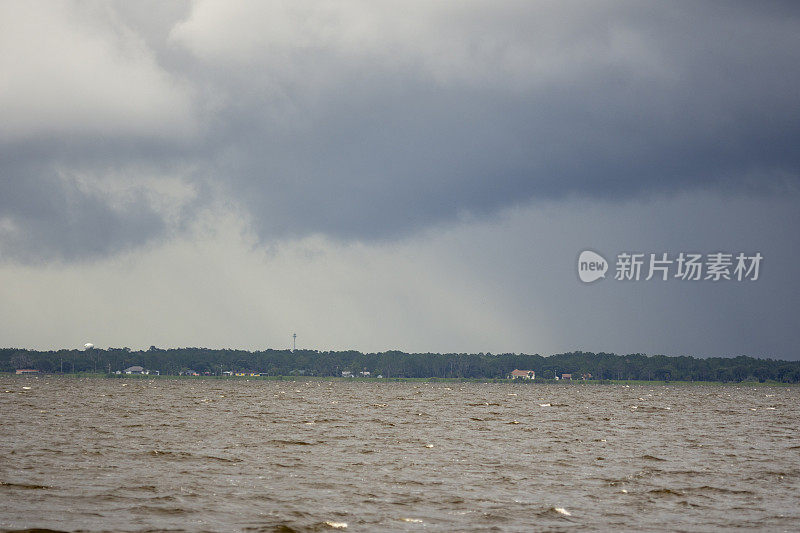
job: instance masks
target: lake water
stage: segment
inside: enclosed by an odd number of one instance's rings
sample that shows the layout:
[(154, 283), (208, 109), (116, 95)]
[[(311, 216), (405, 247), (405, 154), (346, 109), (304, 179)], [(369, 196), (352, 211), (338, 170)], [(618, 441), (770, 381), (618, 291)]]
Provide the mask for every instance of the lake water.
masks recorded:
[(705, 531), (741, 528), (777, 531), (800, 529), (800, 387), (682, 385), (643, 386), (506, 383), (420, 383), (319, 381), (88, 379), (43, 376), (38, 378), (0, 377), (0, 529), (47, 528), (56, 530), (127, 531), (168, 530), (209, 531), (482, 531), (668, 530)]

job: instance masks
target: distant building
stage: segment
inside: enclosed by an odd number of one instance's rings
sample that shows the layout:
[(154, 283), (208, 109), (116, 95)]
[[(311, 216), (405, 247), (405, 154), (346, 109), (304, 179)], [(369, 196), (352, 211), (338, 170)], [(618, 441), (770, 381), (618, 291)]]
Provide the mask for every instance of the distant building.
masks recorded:
[(352, 372), (348, 371), (342, 371), (341, 373), (342, 377), (346, 377), (350, 378), (354, 376), (353, 375)]
[(371, 375), (372, 374), (368, 371), (363, 371), (359, 374), (363, 377), (370, 377)]
[(563, 380), (572, 380), (572, 374), (570, 373), (562, 373), (561, 378)]
[(125, 374), (149, 374), (149, 371), (140, 366), (131, 366), (133, 367), (126, 368), (124, 371)]
[(233, 374), (233, 372), (231, 371), (223, 371), (222, 374), (224, 376), (232, 376)]
[(16, 372), (17, 375), (23, 375), (38, 374), (40, 370), (34, 369), (17, 369)]
[(514, 369), (509, 376), (509, 379), (535, 379), (535, 372), (532, 370), (522, 370)]

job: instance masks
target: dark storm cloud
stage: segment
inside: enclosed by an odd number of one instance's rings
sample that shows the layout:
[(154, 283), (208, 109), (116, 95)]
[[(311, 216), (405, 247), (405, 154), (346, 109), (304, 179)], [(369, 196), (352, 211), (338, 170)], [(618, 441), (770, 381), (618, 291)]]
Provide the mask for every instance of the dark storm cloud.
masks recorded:
[[(800, 96), (798, 9), (792, 5), (569, 3), (546, 5), (528, 3), (353, 3), (334, 7), (302, 2), (237, 5), (199, 2), (165, 37), (166, 24), (149, 24), (141, 12), (122, 22), (126, 32), (140, 32), (166, 75), (187, 84), (200, 134), (180, 142), (149, 143), (120, 154), (121, 165), (190, 162), (194, 169), (182, 179), (208, 186), (199, 190), (222, 192), (244, 209), (262, 240), (320, 232), (339, 239), (388, 239), (466, 215), (486, 215), (512, 205), (569, 196), (614, 199), (698, 189), (766, 194), (797, 190), (800, 171)], [(140, 198), (128, 204), (85, 209), (94, 200), (47, 172), (19, 177), (3, 166), (1, 212), (18, 237), (0, 240), (8, 256), (23, 246), (69, 257), (67, 250), (90, 245), (103, 253), (153, 238), (165, 224), (161, 214)], [(83, 170), (106, 164), (98, 151), (77, 149), (69, 156)], [(154, 121), (135, 130), (136, 137), (159, 139), (164, 125)], [(101, 134), (125, 140), (132, 134), (123, 128)], [(92, 128), (79, 134), (91, 139), (100, 135)], [(23, 142), (27, 148), (39, 142), (34, 135)], [(57, 203), (66, 193), (73, 201)]]
[[(263, 237), (321, 232), (347, 239), (391, 237), (466, 213), (483, 214), (514, 204), (573, 195), (616, 199), (692, 188), (767, 193), (797, 189), (799, 164), (800, 114), (798, 55), (800, 36), (796, 9), (725, 6), (578, 6), (572, 3), (554, 13), (524, 3), (468, 9), (458, 5), (429, 16), (439, 35), (409, 33), (405, 38), (420, 39), (419, 47), (406, 50), (391, 38), (359, 41), (357, 52), (337, 40), (318, 46), (289, 42), (243, 44), (243, 49), (223, 50), (223, 61), (208, 52), (218, 38), (237, 38), (224, 32), (201, 42), (184, 39), (214, 75), (222, 75), (237, 59), (253, 69), (241, 79), (220, 83), (238, 102), (217, 116), (225, 125), (214, 141), (223, 148), (209, 179), (228, 181), (230, 193), (248, 207)], [(346, 34), (348, 20), (326, 28)]]
[(66, 179), (52, 168), (32, 163), (22, 166), (11, 167), (5, 164), (4, 170), (11, 179), (0, 181), (0, 252), (4, 257), (26, 262), (34, 262), (56, 258), (71, 260), (89, 259), (114, 253), (143, 243), (162, 234), (165, 229), (164, 220), (141, 194), (130, 195), (122, 205), (109, 202), (108, 196), (97, 191), (87, 190), (74, 180)]

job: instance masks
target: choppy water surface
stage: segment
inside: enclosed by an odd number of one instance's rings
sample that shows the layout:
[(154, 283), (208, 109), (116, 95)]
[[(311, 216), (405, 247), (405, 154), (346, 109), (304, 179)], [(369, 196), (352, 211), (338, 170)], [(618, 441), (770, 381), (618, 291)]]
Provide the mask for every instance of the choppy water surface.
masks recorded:
[(306, 531), (310, 530), (503, 531), (596, 529), (705, 531), (738, 527), (767, 530), (796, 530), (800, 522), (800, 388), (737, 386), (647, 386), (365, 382), (93, 379), (0, 377), (0, 529), (37, 528), (72, 530)]

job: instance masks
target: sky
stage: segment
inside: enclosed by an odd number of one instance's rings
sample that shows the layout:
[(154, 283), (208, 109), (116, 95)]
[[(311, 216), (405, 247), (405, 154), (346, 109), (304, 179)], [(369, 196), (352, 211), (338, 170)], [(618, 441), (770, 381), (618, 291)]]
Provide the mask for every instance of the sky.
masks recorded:
[[(799, 359), (800, 262), (800, 4), (789, 2), (708, 2), (352, 1), (38, 2), (5, 0), (0, 12), (0, 346), (40, 349), (77, 348), (90, 341), (99, 347), (287, 348), (296, 332), (298, 348), (333, 350), (550, 354), (573, 351)], [(578, 256), (588, 249), (606, 260), (606, 276), (586, 284), (579, 276)], [(701, 278), (683, 280), (678, 271), (680, 253), (701, 255)], [(641, 254), (645, 261), (640, 279), (622, 279), (621, 254)], [(717, 253), (729, 254), (728, 279), (706, 279)], [(670, 262), (666, 276), (646, 280), (651, 253)], [(735, 268), (739, 253), (751, 267), (760, 253), (759, 269), (737, 279)]]

